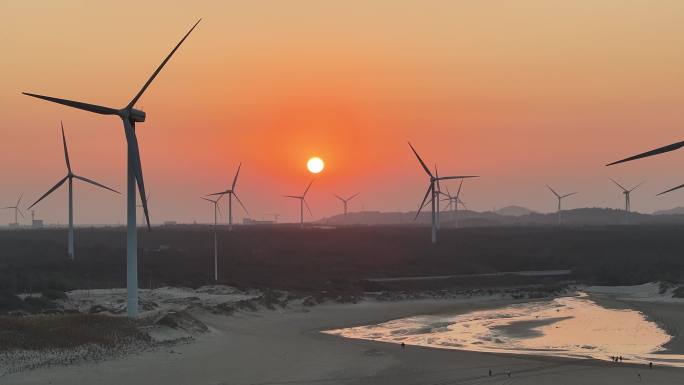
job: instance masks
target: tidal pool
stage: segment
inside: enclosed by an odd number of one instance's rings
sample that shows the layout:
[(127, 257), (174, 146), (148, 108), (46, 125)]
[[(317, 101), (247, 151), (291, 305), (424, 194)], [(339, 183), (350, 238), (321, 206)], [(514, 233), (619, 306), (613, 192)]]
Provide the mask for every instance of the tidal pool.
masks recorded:
[(667, 354), (663, 346), (672, 338), (666, 332), (639, 312), (631, 309), (612, 309), (603, 307), (585, 296), (560, 298), (505, 306), (493, 309), (473, 311), (463, 314), (423, 315), (394, 320), (379, 324), (325, 331), (327, 333), (350, 338), (365, 339), (438, 348), (457, 349), (484, 352), (547, 355), (576, 358), (590, 358), (608, 360), (613, 356), (623, 356), (623, 362), (653, 363), (657, 365), (684, 366), (684, 355)]

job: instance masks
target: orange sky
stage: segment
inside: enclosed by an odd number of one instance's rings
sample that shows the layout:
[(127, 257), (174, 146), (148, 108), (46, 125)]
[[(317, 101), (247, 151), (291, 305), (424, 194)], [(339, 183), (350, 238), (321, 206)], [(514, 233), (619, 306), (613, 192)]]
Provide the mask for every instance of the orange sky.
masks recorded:
[[(319, 155), (328, 166), (312, 187), (310, 202), (316, 218), (342, 210), (331, 194), (362, 194), (349, 209), (414, 210), (424, 192), (426, 180), (405, 142), (409, 139), (431, 164), (437, 161), (443, 173), (483, 175), (479, 180), (467, 182), (463, 200), (479, 211), (516, 203), (541, 211), (553, 211), (555, 203), (543, 183), (565, 192), (578, 190), (581, 194), (568, 200), (567, 207), (622, 205), (622, 194), (606, 179), (611, 176), (629, 185), (647, 179), (642, 191), (632, 197), (632, 208), (646, 212), (684, 204), (684, 191), (656, 198), (654, 194), (684, 181), (678, 167), (684, 154), (679, 152), (612, 168), (602, 167), (606, 162), (683, 139), (684, 107), (684, 2), (678, 1), (359, 1), (327, 2), (318, 1), (196, 2), (175, 5), (168, 2), (106, 2), (68, 1), (39, 2), (7, 0), (0, 2), (0, 82), (0, 105), (3, 139), (0, 143), (0, 205), (10, 204), (23, 191), (28, 205), (65, 174), (60, 145), (59, 120), (64, 121), (75, 172), (122, 190), (125, 186), (125, 141), (120, 121), (32, 99), (19, 94), (22, 90), (122, 108), (129, 101), (157, 65), (199, 16), (204, 19), (138, 103), (149, 116), (138, 128), (146, 185), (152, 195), (151, 220), (209, 221), (211, 209), (198, 196), (226, 188), (239, 162), (244, 162), (238, 192), (256, 219), (277, 211), (283, 220), (295, 220), (298, 205), (279, 196), (301, 193), (311, 177), (304, 167), (308, 156)], [(76, 184), (76, 223), (124, 223), (125, 199)], [(66, 194), (63, 190), (39, 205), (36, 214), (50, 222), (66, 222)], [(0, 223), (8, 222), (10, 211), (0, 213)]]

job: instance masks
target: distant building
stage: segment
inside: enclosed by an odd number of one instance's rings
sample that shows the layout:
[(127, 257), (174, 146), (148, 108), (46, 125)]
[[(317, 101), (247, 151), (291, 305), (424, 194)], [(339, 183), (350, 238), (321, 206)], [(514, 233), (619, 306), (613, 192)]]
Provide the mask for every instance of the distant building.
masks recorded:
[(275, 221), (271, 220), (256, 220), (249, 218), (243, 218), (243, 225), (266, 225), (275, 224)]

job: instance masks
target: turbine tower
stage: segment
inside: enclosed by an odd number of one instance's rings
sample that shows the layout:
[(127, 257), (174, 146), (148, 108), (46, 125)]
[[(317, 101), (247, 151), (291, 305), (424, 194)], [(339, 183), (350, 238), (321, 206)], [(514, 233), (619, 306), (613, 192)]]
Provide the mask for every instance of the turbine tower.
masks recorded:
[(209, 202), (213, 203), (214, 209), (214, 281), (218, 281), (217, 257), (218, 253), (217, 234), (217, 227), (218, 215), (220, 212), (220, 207), (219, 203), (220, 197), (215, 200), (209, 199), (205, 197), (200, 198)]
[(340, 200), (343, 204), (343, 212), (346, 217), (348, 210), (348, 202), (360, 194), (361, 193), (357, 193), (345, 199), (340, 196), (336, 194), (333, 194), (334, 196)]
[[(605, 166), (609, 166), (626, 162), (638, 159), (652, 156), (676, 150), (684, 146), (684, 141), (681, 141), (649, 151), (633, 156), (617, 161), (608, 164)], [(669, 189), (658, 194), (658, 196), (684, 187), (684, 184), (682, 184)]]
[(558, 221), (558, 225), (562, 224), (561, 207), (561, 205), (562, 199), (573, 195), (577, 194), (577, 192), (575, 192), (563, 195), (560, 195), (548, 185), (546, 185), (549, 190), (556, 196), (558, 200), (557, 213)]
[(631, 189), (627, 189), (611, 178), (610, 179), (611, 181), (616, 184), (619, 188), (623, 190), (623, 193), (625, 197), (625, 222), (629, 224), (629, 215), (631, 211), (631, 205), (630, 196), (631, 192), (641, 186), (644, 182), (642, 182), (635, 186)]
[(119, 109), (29, 93), (23, 93), (26, 95), (75, 108), (103, 115), (116, 115), (122, 120), (127, 143), (127, 288), (127, 314), (130, 319), (138, 316), (138, 285), (137, 262), (137, 235), (136, 212), (136, 184), (140, 195), (148, 230), (151, 229), (144, 185), (143, 175), (138, 142), (135, 130), (136, 123), (145, 121), (146, 117), (145, 112), (134, 108), (135, 105), (156, 77), (180, 46), (199, 23), (201, 18), (192, 27), (157, 68), (139, 91), (125, 107)]
[(67, 169), (67, 173), (65, 177), (58, 181), (55, 185), (26, 209), (30, 209), (61, 186), (64, 182), (68, 181), (68, 257), (73, 260), (75, 258), (74, 249), (74, 237), (73, 214), (73, 180), (74, 178), (85, 182), (108, 190), (120, 194), (120, 192), (87, 178), (74, 174), (71, 168), (67, 145), (64, 132), (63, 124), (60, 121), (65, 161)]
[(248, 211), (237, 195), (235, 190), (238, 177), (241, 167), (241, 163), (240, 163), (237, 170), (232, 183), (231, 188), (221, 192), (210, 194), (208, 195), (211, 196), (219, 195), (218, 201), (225, 195), (228, 195), (228, 219), (229, 231), (232, 231), (233, 218), (232, 215), (232, 197), (234, 196), (235, 198), (246, 213), (249, 215)]
[(431, 239), (433, 244), (436, 244), (437, 240), (437, 228), (436, 207), (436, 203), (439, 199), (438, 190), (436, 186), (440, 180), (460, 179), (478, 177), (476, 176), (447, 176), (439, 177), (436, 171), (434, 176), (430, 170), (418, 154), (414, 147), (408, 142), (410, 147), (426, 173), (429, 177), (429, 185), (424, 197), (414, 218), (415, 221), (423, 208), (429, 196), (431, 199), (431, 214), (432, 232)]
[(303, 209), (305, 205), (310, 215), (312, 215), (310, 208), (308, 204), (305, 199), (306, 195), (314, 180), (312, 180), (307, 187), (304, 192), (301, 196), (285, 195), (284, 197), (296, 199), (300, 199), (300, 227), (303, 228), (304, 226), (303, 213)]
[(19, 226), (18, 225), (18, 215), (21, 215), (22, 218), (25, 218), (19, 207), (19, 203), (21, 202), (23, 196), (23, 192), (19, 197), (15, 205), (13, 206), (8, 206), (1, 208), (4, 209), (13, 209), (14, 211), (14, 221), (13, 225)]

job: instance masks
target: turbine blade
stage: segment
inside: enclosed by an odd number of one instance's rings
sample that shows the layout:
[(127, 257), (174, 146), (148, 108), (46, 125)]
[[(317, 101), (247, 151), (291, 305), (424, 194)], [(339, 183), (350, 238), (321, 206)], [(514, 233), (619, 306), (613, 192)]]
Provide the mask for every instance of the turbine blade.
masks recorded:
[(457, 189), (456, 198), (457, 200), (460, 195), (460, 194), (464, 180), (462, 179), (461, 179), (458, 190)]
[(437, 190), (439, 192), (441, 192), (440, 179), (438, 172), (437, 166), (435, 163), (435, 174)]
[(232, 191), (230, 190), (224, 190), (226, 191), (215, 193), (209, 194), (206, 196), (211, 196), (220, 195), (222, 196)]
[(639, 187), (645, 183), (645, 181), (642, 181), (642, 182), (635, 186), (630, 190), (628, 191), (631, 192), (635, 190)]
[(445, 176), (447, 177), (442, 177), (436, 178), (437, 182), (439, 182), (439, 180), (447, 180), (460, 179), (471, 178), (480, 177), (478, 176)]
[(70, 160), (69, 158), (67, 145), (64, 132), (63, 123), (60, 121), (62, 135), (63, 141), (64, 152), (66, 164), (69, 172), (71, 172)]
[(547, 185), (547, 187), (556, 197), (561, 198), (560, 195), (547, 184), (546, 187)]
[(231, 190), (235, 190), (235, 186), (238, 178), (239, 172), (240, 174), (241, 163), (240, 163), (234, 178), (232, 185)]
[[(26, 209), (28, 209), (32, 208), (34, 206), (54, 191), (62, 185), (68, 178), (68, 176), (66, 176), (63, 178), (58, 182), (49, 190), (44, 194), (37, 200)], [(18, 204), (17, 202), (17, 207), (15, 208), (18, 208)]]
[(133, 169), (141, 200), (148, 230), (151, 230), (144, 183), (139, 147), (133, 124), (127, 120), (124, 120), (126, 135), (130, 153), (131, 159), (128, 160)]
[(209, 199), (205, 197), (201, 197), (199, 198), (209, 202), (214, 203), (216, 203), (216, 201)]
[(245, 206), (239, 198), (235, 192), (233, 192), (233, 194), (236, 199), (245, 212), (246, 213), (249, 215), (250, 215), (248, 210), (247, 210)]
[(408, 143), (412, 150), (415, 155), (424, 169), (427, 174), (431, 177), (433, 177), (433, 176), (429, 169), (424, 162), (417, 152), (411, 144), (409, 141)]
[(572, 193), (566, 194), (562, 196), (559, 197), (562, 198), (563, 198), (571, 196), (576, 194), (579, 192), (574, 192)]
[(284, 195), (284, 197), (293, 198), (299, 199), (303, 199), (304, 198), (300, 196)]
[(16, 209), (19, 215), (23, 218), (25, 218), (25, 217), (22, 212), (20, 208), (16, 207)]
[(83, 110), (99, 114), (108, 115), (118, 115), (119, 110), (112, 108), (70, 100), (57, 98), (24, 92), (23, 94), (29, 96), (60, 104)]
[(200, 18), (180, 41), (163, 61), (150, 77), (140, 90), (136, 96), (130, 101), (126, 108), (129, 109), (133, 107), (149, 86), (165, 65), (170, 59), (180, 46), (186, 39), (199, 23), (201, 20)]
[(432, 191), (433, 185), (431, 182), (421, 203), (417, 212), (414, 218), (414, 222), (416, 220), (425, 204), (426, 201), (431, 191)]
[(649, 151), (633, 156), (614, 162), (605, 165), (608, 166), (630, 161), (659, 154), (668, 152), (679, 149), (679, 148), (684, 147), (684, 141), (681, 141)]
[(353, 195), (348, 198), (347, 197), (347, 201), (351, 201), (353, 198), (357, 197), (360, 193), (361, 192), (357, 192), (357, 193)]
[(341, 197), (338, 195), (333, 193), (334, 196), (343, 202), (345, 202), (345, 200)]
[(222, 213), (221, 205), (220, 205), (218, 200), (215, 202), (215, 206), (218, 212), (220, 218), (223, 214)]
[(307, 187), (302, 196), (303, 197), (305, 197), (314, 180), (312, 178), (312, 180)]
[(21, 201), (23, 197), (23, 193), (21, 193), (17, 201), (16, 206), (17, 208), (19, 205), (19, 204)]
[(618, 182), (611, 178), (608, 178), (612, 181), (624, 191), (628, 191), (627, 189), (618, 183)]
[(680, 188), (684, 187), (684, 184), (677, 186), (662, 192), (656, 195), (662, 195), (669, 192), (680, 189)]
[(113, 189), (94, 181), (84, 177), (76, 175), (74, 175), (74, 177), (85, 182), (89, 183), (94, 185), (108, 190), (118, 194), (122, 194), (118, 191)]
[(310, 216), (313, 216), (312, 212), (306, 200), (304, 199), (301, 200), (303, 201), (305, 206), (306, 206), (308, 213), (309, 211)]

